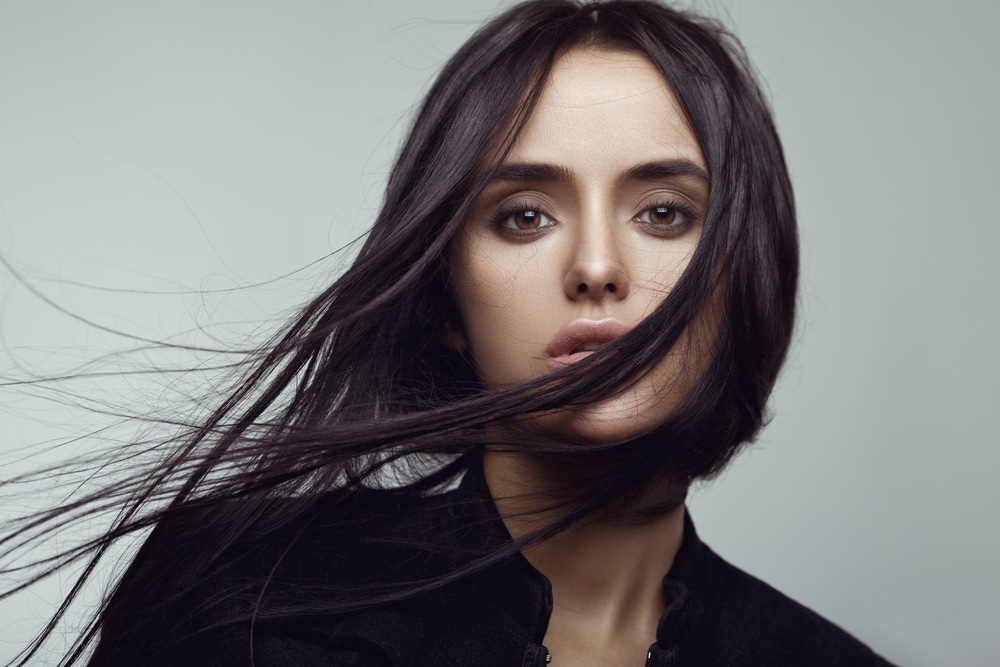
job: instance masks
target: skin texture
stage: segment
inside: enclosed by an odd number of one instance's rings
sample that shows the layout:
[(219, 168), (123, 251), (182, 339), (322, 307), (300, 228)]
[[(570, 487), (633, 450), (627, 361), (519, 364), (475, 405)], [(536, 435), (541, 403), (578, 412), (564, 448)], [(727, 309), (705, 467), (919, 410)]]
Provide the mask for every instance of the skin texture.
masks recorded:
[[(572, 50), (557, 63), (535, 111), (504, 164), (543, 166), (559, 178), (495, 179), (480, 196), (453, 251), (453, 285), (461, 319), (456, 344), (467, 346), (487, 387), (507, 388), (551, 372), (545, 350), (563, 327), (576, 320), (599, 321), (614, 318), (630, 328), (657, 307), (684, 271), (697, 245), (708, 194), (708, 182), (698, 175), (652, 176), (632, 173), (644, 165), (687, 165), (707, 171), (699, 146), (660, 73), (645, 58), (609, 50)], [(687, 387), (684, 354), (672, 354), (633, 387), (600, 403), (541, 419), (534, 427), (551, 436), (572, 441), (610, 442), (630, 437), (660, 422), (674, 408)]]
[[(696, 248), (708, 195), (707, 169), (699, 146), (660, 72), (642, 55), (617, 50), (575, 48), (556, 62), (537, 106), (505, 162), (505, 177), (492, 182), (478, 199), (451, 256), (459, 321), (449, 323), (449, 343), (470, 353), (487, 388), (507, 388), (548, 373), (560, 361), (549, 358), (550, 344), (569, 322), (616, 320), (629, 329), (652, 311), (678, 281)], [(665, 605), (661, 583), (681, 543), (684, 509), (679, 509), (641, 524), (616, 522), (613, 509), (527, 550), (524, 556), (552, 582), (554, 609), (544, 642), (558, 665), (642, 665)], [(682, 337), (674, 351), (634, 386), (598, 403), (535, 418), (526, 425), (542, 434), (572, 442), (611, 442), (638, 434), (664, 418), (675, 407), (698, 370), (689, 339)], [(486, 452), (486, 481), (511, 534), (519, 537), (546, 518), (520, 514), (532, 508), (530, 494), (558, 486), (563, 469), (526, 453)]]

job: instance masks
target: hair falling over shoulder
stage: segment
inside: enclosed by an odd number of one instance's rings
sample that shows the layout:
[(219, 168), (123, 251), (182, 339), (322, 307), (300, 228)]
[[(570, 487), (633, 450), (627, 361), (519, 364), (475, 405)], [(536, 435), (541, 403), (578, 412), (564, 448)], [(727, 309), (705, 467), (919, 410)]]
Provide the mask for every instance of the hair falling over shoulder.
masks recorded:
[[(108, 596), (63, 663), (81, 662), (95, 641), (123, 616), (141, 607), (153, 622), (171, 623), (169, 604), (263, 544), (295, 539), (294, 527), (315, 514), (321, 497), (324, 524), (347, 542), (372, 534), (365, 518), (350, 511), (356, 499), (378, 488), (403, 515), (433, 507), (433, 496), (459, 478), (489, 445), (586, 462), (600, 461), (604, 474), (572, 497), (558, 499), (564, 518), (530, 539), (559, 530), (596, 509), (666, 476), (681, 496), (692, 481), (717, 474), (766, 421), (766, 403), (787, 352), (793, 330), (798, 266), (797, 234), (791, 186), (768, 105), (736, 39), (714, 22), (656, 3), (637, 0), (579, 3), (568, 0), (534, 0), (514, 6), (482, 26), (444, 66), (421, 106), (389, 178), (382, 207), (354, 264), (298, 314), (273, 340), (245, 361), (239, 378), (207, 419), (156, 447), (156, 463), (117, 477), (115, 483), (66, 505), (26, 517), (2, 534), (0, 563), (51, 536), (67, 522), (115, 508), (118, 517), (109, 531), (35, 568), (33, 580), (70, 565), (83, 566), (81, 579), (70, 591), (60, 615), (115, 542), (158, 524), (139, 559)], [(528, 120), (554, 61), (573, 46), (606, 46), (641, 53), (659, 69), (686, 115), (709, 167), (710, 193), (702, 234), (690, 266), (660, 306), (634, 329), (580, 363), (514, 389), (485, 391), (471, 359), (445, 344), (445, 325), (456, 307), (450, 293), (449, 250), (472, 205)], [(490, 425), (525, 415), (601, 400), (633, 382), (671, 350), (687, 326), (700, 317), (711, 321), (715, 333), (707, 363), (679, 406), (651, 431), (623, 442), (590, 446), (527, 435), (499, 443), (492, 441)], [(391, 590), (372, 588), (323, 596), (323, 609), (346, 610), (403, 598), (486, 567), (525, 545), (517, 542), (505, 552), (470, 554), (451, 569)], [(254, 613), (276, 618), (320, 612), (319, 602), (268, 591), (268, 581), (258, 581), (218, 595), (218, 602), (235, 595), (254, 600)], [(25, 665), (59, 620), (57, 615), (22, 657)]]

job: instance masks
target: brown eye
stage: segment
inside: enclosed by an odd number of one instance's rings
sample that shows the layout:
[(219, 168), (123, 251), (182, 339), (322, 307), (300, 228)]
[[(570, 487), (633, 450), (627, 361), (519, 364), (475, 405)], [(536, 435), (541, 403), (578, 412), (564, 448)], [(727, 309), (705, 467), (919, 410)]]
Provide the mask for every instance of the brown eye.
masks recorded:
[(534, 229), (540, 225), (541, 221), (541, 215), (536, 211), (525, 210), (513, 214), (512, 219), (517, 228), (525, 230)]
[(678, 216), (678, 213), (675, 209), (663, 206), (658, 206), (648, 210), (649, 217), (649, 221), (657, 225), (666, 225), (673, 224), (676, 220)]
[(643, 211), (634, 218), (635, 222), (642, 224), (651, 232), (659, 235), (670, 236), (682, 234), (690, 227), (694, 220), (693, 214), (689, 213), (681, 206), (661, 205), (655, 205)]
[(527, 208), (521, 208), (502, 212), (495, 218), (495, 222), (501, 230), (506, 230), (510, 232), (539, 232), (553, 225), (554, 221), (546, 214), (537, 209)]

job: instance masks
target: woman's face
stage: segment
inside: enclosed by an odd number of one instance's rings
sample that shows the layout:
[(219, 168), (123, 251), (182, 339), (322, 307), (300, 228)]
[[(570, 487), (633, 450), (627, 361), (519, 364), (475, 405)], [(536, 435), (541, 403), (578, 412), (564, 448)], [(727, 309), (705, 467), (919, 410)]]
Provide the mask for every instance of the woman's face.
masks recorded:
[[(454, 247), (451, 261), (460, 321), (451, 323), (451, 344), (468, 348), (487, 388), (510, 388), (584, 357), (601, 344), (629, 330), (659, 305), (683, 273), (697, 245), (708, 196), (707, 168), (699, 146), (673, 96), (657, 69), (645, 57), (627, 51), (575, 48), (556, 62), (533, 114), (495, 178), (478, 199)], [(661, 421), (673, 409), (702, 366), (691, 362), (690, 341), (686, 335), (654, 370), (629, 389), (598, 403), (545, 415), (529, 422), (538, 431), (568, 441), (608, 442), (636, 435)]]

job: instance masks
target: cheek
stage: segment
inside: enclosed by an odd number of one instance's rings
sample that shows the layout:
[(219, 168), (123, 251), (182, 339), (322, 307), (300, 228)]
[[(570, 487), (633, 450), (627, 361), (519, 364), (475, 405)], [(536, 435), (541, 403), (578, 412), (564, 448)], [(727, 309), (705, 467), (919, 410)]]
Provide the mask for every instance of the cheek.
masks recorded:
[(543, 352), (552, 336), (546, 331), (547, 313), (551, 313), (552, 297), (547, 286), (552, 281), (539, 275), (544, 266), (530, 246), (501, 249), (487, 248), (474, 240), (467, 240), (457, 248), (453, 262), (453, 287), (461, 318), (464, 340), (485, 385), (492, 388), (510, 386), (535, 378), (544, 366)]
[(677, 240), (667, 244), (652, 248), (638, 248), (633, 251), (630, 258), (632, 287), (640, 291), (647, 291), (657, 295), (660, 303), (673, 288), (689, 264), (697, 244), (697, 238)]
[[(567, 263), (571, 263), (564, 245), (544, 241), (520, 245), (494, 241), (484, 235), (468, 233), (457, 242), (451, 257), (452, 286), (460, 317), (462, 342), (475, 363), (482, 381), (489, 388), (505, 388), (531, 380), (549, 372), (545, 359), (545, 349), (561, 327), (576, 317), (613, 316), (633, 325), (654, 311), (674, 286), (686, 267), (697, 243), (697, 237), (675, 240), (668, 244), (650, 242), (646, 237), (617, 239), (617, 259), (626, 270), (630, 285), (627, 298), (606, 303), (577, 302), (566, 296), (564, 284)], [(642, 412), (656, 402), (657, 394), (671, 394), (677, 374), (666, 361), (663, 370), (652, 373), (644, 391), (631, 397), (631, 413)]]
[(634, 437), (659, 425), (681, 402), (700, 377), (710, 360), (715, 338), (716, 325), (706, 316), (697, 318), (683, 333), (671, 351), (647, 374), (631, 387), (601, 402), (531, 417), (523, 422), (536, 432), (566, 441), (585, 443), (609, 443)]

